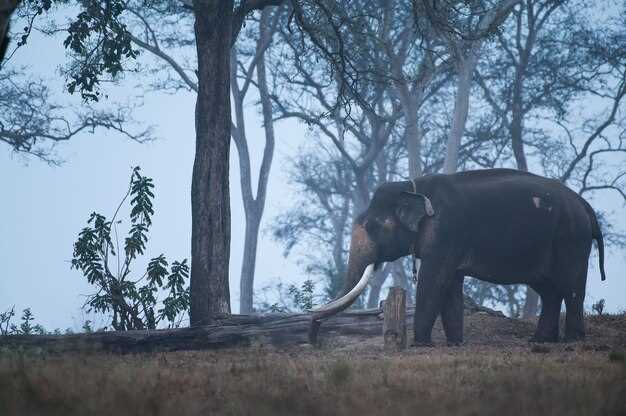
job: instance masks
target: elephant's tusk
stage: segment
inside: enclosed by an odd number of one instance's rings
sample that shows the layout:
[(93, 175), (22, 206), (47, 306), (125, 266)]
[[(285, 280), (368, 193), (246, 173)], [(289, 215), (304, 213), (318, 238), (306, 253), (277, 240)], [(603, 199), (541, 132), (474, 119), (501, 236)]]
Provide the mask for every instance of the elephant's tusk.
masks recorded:
[(309, 310), (308, 312), (313, 313), (313, 320), (318, 320), (335, 314), (345, 309), (351, 305), (365, 289), (369, 280), (374, 272), (374, 264), (369, 264), (366, 268), (359, 282), (344, 296), (318, 308)]

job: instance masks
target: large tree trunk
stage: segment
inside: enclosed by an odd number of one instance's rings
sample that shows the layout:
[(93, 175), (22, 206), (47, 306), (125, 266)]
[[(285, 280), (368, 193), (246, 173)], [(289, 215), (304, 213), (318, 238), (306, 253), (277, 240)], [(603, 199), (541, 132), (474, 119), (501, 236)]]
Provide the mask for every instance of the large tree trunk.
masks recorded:
[(419, 124), (418, 107), (418, 102), (421, 100), (422, 90), (411, 92), (405, 82), (403, 83), (398, 83), (397, 88), (399, 100), (404, 114), (405, 125), (404, 136), (408, 157), (408, 166), (409, 178), (413, 179), (421, 175), (422, 169), (420, 156), (421, 150), (421, 133)]
[[(253, 313), (253, 298), (256, 261), (258, 246), (258, 236), (265, 205), (268, 181), (274, 153), (275, 141), (273, 114), (270, 94), (267, 82), (267, 76), (265, 64), (265, 52), (269, 45), (273, 34), (269, 21), (271, 14), (270, 8), (265, 8), (262, 13), (260, 24), (260, 34), (256, 50), (256, 60), (257, 86), (259, 91), (265, 136), (265, 146), (258, 179), (256, 198), (252, 195), (252, 177), (250, 160), (244, 126), (243, 105), (243, 96), (236, 85), (236, 80), (231, 80), (233, 84), (233, 93), (236, 98), (237, 124), (239, 135), (235, 134), (238, 152), (239, 152), (242, 193), (246, 215), (246, 225), (240, 284), (240, 313)], [(236, 67), (231, 67), (235, 74), (236, 76)], [(235, 61), (230, 65), (236, 65)]]
[(240, 283), (240, 313), (244, 314), (253, 312), (253, 291), (258, 241), (258, 235), (260, 226), (261, 216), (250, 212), (246, 212), (246, 223), (244, 245)]
[(513, 107), (511, 125), (511, 139), (512, 147), (518, 171), (519, 170), (527, 172), (528, 168), (522, 136), (523, 132), (523, 119), (521, 97), (516, 97), (514, 92), (513, 104), (512, 109)]
[(332, 253), (336, 274), (331, 280), (328, 285), (327, 293), (331, 298), (335, 298), (340, 292), (342, 285), (346, 278), (346, 274), (347, 270), (346, 261), (344, 250), (344, 243), (345, 239), (344, 230), (349, 219), (350, 207), (350, 198), (346, 195), (343, 199), (343, 203), (340, 211), (336, 215), (332, 215), (331, 219), (335, 236), (333, 240), (333, 246)]
[(194, 0), (195, 30), (198, 61), (198, 91), (196, 107), (196, 149), (192, 181), (192, 264), (190, 284), (191, 297), (190, 322), (192, 326), (209, 324), (217, 315), (230, 313), (230, 301), (228, 273), (230, 250), (229, 158), (231, 126), (230, 87), (230, 52), (232, 37), (233, 0)]
[(10, 40), (8, 34), (9, 29), (10, 17), (17, 7), (20, 1), (21, 0), (0, 0), (0, 68), (2, 67), (2, 63), (4, 59), (8, 46)]
[(379, 305), (381, 291), (382, 287), (387, 279), (392, 268), (392, 263), (386, 263), (385, 266), (377, 271), (370, 285), (370, 289), (368, 295), (367, 308), (377, 308)]
[[(513, 88), (511, 125), (510, 126), (511, 140), (512, 148), (518, 170), (527, 172), (528, 168), (523, 139), (523, 121), (524, 117), (522, 92), (523, 88), (523, 75), (526, 69), (527, 63), (527, 53), (523, 53), (521, 57), (520, 62), (516, 70)], [(538, 311), (539, 296), (529, 285), (526, 289), (525, 303), (523, 309), (523, 317), (527, 318), (536, 316)]]
[(405, 138), (408, 156), (408, 164), (409, 178), (414, 179), (422, 175), (422, 169), (420, 156), (421, 150), (421, 131), (417, 121), (417, 114), (411, 119), (415, 120), (407, 120), (407, 123), (411, 122), (407, 126), (407, 130), (405, 133)]
[(465, 126), (469, 109), (469, 101), (473, 75), (477, 60), (474, 52), (457, 63), (457, 81), (455, 101), (452, 123), (448, 139), (444, 164), (443, 171), (448, 174), (456, 172), (458, 166), (458, 162), (461, 140), (465, 130)]
[(407, 278), (406, 271), (404, 268), (403, 257), (393, 262), (392, 268), (393, 286), (400, 287), (408, 291), (410, 289), (410, 285)]

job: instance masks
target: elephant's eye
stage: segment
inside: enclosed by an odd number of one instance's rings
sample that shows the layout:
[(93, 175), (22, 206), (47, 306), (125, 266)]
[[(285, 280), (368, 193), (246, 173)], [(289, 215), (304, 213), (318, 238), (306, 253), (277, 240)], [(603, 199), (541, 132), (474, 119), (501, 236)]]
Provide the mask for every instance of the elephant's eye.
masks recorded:
[(364, 225), (365, 225), (366, 232), (372, 236), (376, 236), (380, 231), (382, 227), (382, 225), (378, 220), (374, 219), (368, 219)]

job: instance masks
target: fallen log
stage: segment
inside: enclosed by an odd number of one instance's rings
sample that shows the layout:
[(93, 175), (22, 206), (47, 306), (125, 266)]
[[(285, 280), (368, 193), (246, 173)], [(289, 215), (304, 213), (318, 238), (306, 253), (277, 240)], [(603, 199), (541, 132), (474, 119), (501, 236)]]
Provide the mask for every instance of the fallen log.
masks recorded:
[[(233, 315), (221, 318), (214, 325), (186, 328), (147, 330), (109, 331), (64, 335), (16, 335), (0, 336), (0, 348), (32, 348), (41, 349), (51, 352), (87, 352), (100, 351), (122, 353), (130, 353), (164, 351), (213, 349), (260, 344), (268, 344), (277, 346), (307, 343), (307, 333), (311, 316), (307, 314), (273, 314), (271, 315)], [(382, 311), (374, 310), (343, 313), (328, 321), (323, 333), (329, 336), (333, 334), (380, 335), (382, 330), (382, 322), (377, 317)]]
[[(212, 325), (188, 328), (122, 331), (110, 331), (65, 335), (18, 335), (0, 336), (0, 348), (18, 349), (23, 348), (44, 350), (48, 352), (103, 352), (130, 353), (187, 350), (201, 350), (256, 345), (267, 345), (282, 346), (308, 343), (308, 331), (311, 319), (310, 314), (264, 314), (262, 315), (231, 315), (220, 318)], [(325, 321), (320, 333), (323, 339), (329, 339), (337, 335), (382, 336), (382, 309), (363, 310), (343, 312)], [(407, 326), (411, 323), (414, 308), (407, 308)], [(490, 313), (500, 313), (483, 308)]]

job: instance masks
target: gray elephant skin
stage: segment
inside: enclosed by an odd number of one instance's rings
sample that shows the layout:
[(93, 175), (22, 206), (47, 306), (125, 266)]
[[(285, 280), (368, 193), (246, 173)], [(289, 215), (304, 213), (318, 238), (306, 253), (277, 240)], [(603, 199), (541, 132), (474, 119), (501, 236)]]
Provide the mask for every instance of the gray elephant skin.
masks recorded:
[(414, 339), (416, 345), (429, 345), (434, 321), (440, 314), (448, 344), (460, 344), (463, 340), (463, 280), (466, 275), (497, 284), (528, 284), (541, 296), (541, 312), (532, 342), (557, 342), (559, 338), (559, 319), (562, 302), (566, 305), (565, 340), (579, 340), (585, 337), (583, 310), (589, 259), (593, 238), (597, 241), (601, 277), (605, 280), (603, 238), (594, 210), (582, 197), (558, 181), (519, 171), (506, 169), (488, 169), (449, 174), (439, 174), (424, 176), (411, 181), (385, 183), (376, 190), (368, 208), (356, 218), (353, 226), (347, 275), (341, 298), (313, 312), (313, 332), (323, 319), (347, 308), (364, 288), (369, 275), (381, 264), (412, 254), (421, 259), (415, 300)]

